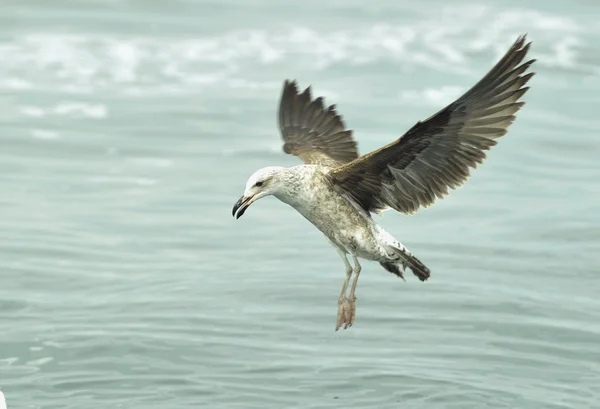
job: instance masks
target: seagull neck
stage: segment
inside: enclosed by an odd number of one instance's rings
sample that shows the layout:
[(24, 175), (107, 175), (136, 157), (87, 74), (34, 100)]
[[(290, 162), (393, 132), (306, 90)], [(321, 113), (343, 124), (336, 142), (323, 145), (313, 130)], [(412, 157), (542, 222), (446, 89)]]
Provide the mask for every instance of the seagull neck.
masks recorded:
[(280, 187), (274, 195), (281, 201), (299, 210), (310, 205), (315, 193), (314, 175), (315, 171), (312, 167), (304, 166), (297, 166), (299, 167), (289, 168), (282, 171), (279, 176), (279, 181)]

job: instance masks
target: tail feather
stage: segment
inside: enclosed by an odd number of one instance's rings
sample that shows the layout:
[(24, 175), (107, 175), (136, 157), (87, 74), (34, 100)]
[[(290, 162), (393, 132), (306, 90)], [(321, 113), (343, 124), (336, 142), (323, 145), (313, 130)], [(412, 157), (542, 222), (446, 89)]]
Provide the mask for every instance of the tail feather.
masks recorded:
[(414, 274), (422, 281), (426, 281), (430, 277), (431, 273), (430, 269), (423, 264), (419, 259), (412, 255), (410, 255), (408, 259), (409, 259), (408, 265)]
[(413, 273), (422, 281), (426, 281), (431, 275), (431, 271), (416, 257), (405, 248), (400, 246), (393, 248), (397, 261), (385, 261), (380, 263), (386, 270), (396, 275), (404, 280), (404, 276), (400, 268), (402, 265), (402, 270), (406, 271), (406, 267), (409, 267)]
[(380, 262), (380, 265), (384, 268), (389, 272), (394, 274), (405, 281), (403, 274), (403, 272), (400, 268), (400, 265), (392, 263), (393, 262)]

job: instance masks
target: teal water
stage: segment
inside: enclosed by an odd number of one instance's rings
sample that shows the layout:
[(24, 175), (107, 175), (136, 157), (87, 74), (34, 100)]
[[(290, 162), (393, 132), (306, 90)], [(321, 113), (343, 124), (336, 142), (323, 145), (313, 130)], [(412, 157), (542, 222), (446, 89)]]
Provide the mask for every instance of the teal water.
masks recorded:
[[(0, 8), (0, 373), (0, 385), (10, 408), (410, 408), (600, 408), (600, 171), (599, 159), (600, 54), (599, 5), (594, 0), (570, 2), (447, 2), (267, 1), (4, 0)], [(230, 213), (249, 175), (261, 166), (299, 164), (298, 159), (282, 154), (275, 112), (283, 80), (292, 77), (336, 105), (365, 153), (395, 139), (416, 122), (434, 113), (477, 81), (521, 33), (528, 32), (537, 73), (515, 124), (464, 187), (412, 217), (389, 212), (377, 220), (432, 269), (432, 280), (423, 284), (411, 275), (404, 283), (374, 263), (364, 263), (358, 290), (357, 322), (350, 330), (334, 332), (337, 299), (344, 275), (343, 263), (321, 234), (290, 208), (271, 198), (257, 203), (237, 222)]]

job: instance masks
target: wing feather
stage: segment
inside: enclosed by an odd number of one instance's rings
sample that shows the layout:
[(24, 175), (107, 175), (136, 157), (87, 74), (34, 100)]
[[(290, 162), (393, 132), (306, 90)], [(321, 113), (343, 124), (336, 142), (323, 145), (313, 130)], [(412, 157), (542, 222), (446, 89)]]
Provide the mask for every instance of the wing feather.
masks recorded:
[(308, 164), (320, 164), (326, 166), (335, 166), (352, 161), (358, 157), (357, 145), (352, 136), (352, 131), (346, 129), (342, 119), (337, 113), (334, 104), (325, 109), (322, 96), (312, 100), (310, 86), (299, 94), (296, 82), (285, 80), (279, 108), (279, 126), (284, 143), (283, 148), (284, 152), (298, 157)]
[(367, 211), (379, 212), (390, 208), (409, 214), (429, 205), (448, 194), (449, 189), (460, 187), (470, 176), (470, 171), (486, 160), (486, 151), (497, 144), (497, 139), (503, 136), (515, 119), (515, 115), (524, 104), (518, 100), (530, 89), (525, 86), (535, 73), (526, 73), (535, 59), (522, 63), (530, 47), (530, 43), (525, 44), (525, 36), (520, 36), (507, 52), (481, 80), (458, 99), (427, 119), (416, 124), (396, 141), (335, 168), (330, 173), (334, 186), (349, 195)]

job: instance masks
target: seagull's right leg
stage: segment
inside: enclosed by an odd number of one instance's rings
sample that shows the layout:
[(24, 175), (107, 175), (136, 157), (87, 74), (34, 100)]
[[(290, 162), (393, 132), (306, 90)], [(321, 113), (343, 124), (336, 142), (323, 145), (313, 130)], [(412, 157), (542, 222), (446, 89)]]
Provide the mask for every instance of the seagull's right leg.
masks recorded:
[(341, 250), (337, 249), (338, 253), (342, 258), (345, 264), (346, 268), (346, 275), (342, 289), (341, 293), (338, 300), (338, 310), (336, 326), (335, 330), (337, 331), (343, 324), (349, 323), (350, 319), (350, 311), (348, 301), (346, 297), (347, 286), (348, 286), (353, 270), (351, 265), (348, 261), (345, 253)]
[(356, 302), (355, 292), (357, 284), (358, 279), (361, 271), (361, 266), (356, 255), (353, 253), (354, 269), (354, 277), (350, 292), (349, 299), (348, 298), (350, 309), (350, 318), (346, 322), (346, 326), (352, 326), (355, 320)]

